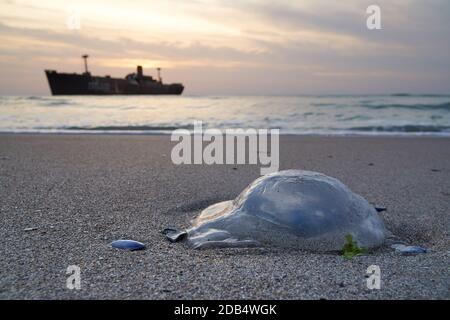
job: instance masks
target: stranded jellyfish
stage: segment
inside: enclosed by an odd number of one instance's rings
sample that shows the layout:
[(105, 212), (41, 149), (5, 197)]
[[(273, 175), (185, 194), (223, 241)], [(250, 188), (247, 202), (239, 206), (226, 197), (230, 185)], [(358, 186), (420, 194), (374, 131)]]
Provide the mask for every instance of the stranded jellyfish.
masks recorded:
[(184, 241), (193, 248), (239, 247), (258, 246), (273, 246), (295, 248), (316, 251), (327, 251), (340, 250), (346, 242), (346, 236), (350, 234), (359, 246), (369, 248), (380, 246), (385, 240), (387, 232), (375, 208), (362, 197), (356, 194), (337, 179), (316, 172), (296, 170), (287, 170), (278, 172), (261, 177), (253, 182), (234, 200), (221, 202), (207, 207), (193, 222), (192, 227), (185, 231), (168, 228), (162, 231), (170, 241)]

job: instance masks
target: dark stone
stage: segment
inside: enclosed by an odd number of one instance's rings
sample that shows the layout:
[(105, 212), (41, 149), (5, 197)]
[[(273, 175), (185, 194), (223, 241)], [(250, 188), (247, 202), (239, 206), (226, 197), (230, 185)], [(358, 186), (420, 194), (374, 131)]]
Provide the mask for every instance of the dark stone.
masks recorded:
[(162, 232), (170, 242), (177, 242), (181, 241), (185, 238), (187, 234), (185, 231), (181, 231), (175, 228), (167, 228), (162, 231)]
[(382, 212), (387, 210), (387, 208), (382, 206), (374, 205), (375, 210), (378, 212)]
[(145, 245), (140, 242), (132, 240), (116, 240), (111, 243), (111, 246), (114, 248), (128, 250), (133, 251), (138, 250), (142, 250), (146, 248)]
[(428, 251), (427, 249), (422, 247), (416, 246), (409, 246), (401, 244), (395, 244), (391, 246), (396, 252), (401, 254), (404, 255), (414, 255), (418, 254), (427, 253)]

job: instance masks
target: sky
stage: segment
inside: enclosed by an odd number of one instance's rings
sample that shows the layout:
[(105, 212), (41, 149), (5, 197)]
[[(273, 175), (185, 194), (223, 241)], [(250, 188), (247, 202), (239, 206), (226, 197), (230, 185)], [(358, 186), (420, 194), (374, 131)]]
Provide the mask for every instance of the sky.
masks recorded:
[[(275, 1), (255, 0), (129, 0), (28, 1), (0, 0), (0, 94), (17, 95), (50, 93), (43, 69), (53, 69), (63, 72), (83, 72), (81, 54), (89, 54), (89, 68), (92, 74), (120, 77), (135, 71), (136, 64), (143, 65), (144, 73), (156, 76), (156, 67), (162, 67), (163, 82), (183, 82), (186, 94), (231, 95), (362, 94), (397, 93), (450, 93), (450, 0), (352, 0), (342, 1), (320, 0)], [(367, 16), (366, 9), (373, 3), (381, 8), (381, 30), (369, 30), (366, 25)]]

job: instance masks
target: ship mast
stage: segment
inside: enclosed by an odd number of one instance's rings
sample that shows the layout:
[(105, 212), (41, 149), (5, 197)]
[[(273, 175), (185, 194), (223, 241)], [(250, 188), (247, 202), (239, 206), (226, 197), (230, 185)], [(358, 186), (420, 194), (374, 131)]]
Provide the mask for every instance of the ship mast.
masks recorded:
[(86, 53), (85, 55), (82, 55), (83, 60), (84, 58), (85, 72), (87, 74), (89, 74), (88, 70), (87, 59), (89, 57)]
[(159, 67), (157, 68), (158, 76), (158, 80), (161, 84), (162, 82), (162, 80), (160, 72), (161, 72), (161, 68)]

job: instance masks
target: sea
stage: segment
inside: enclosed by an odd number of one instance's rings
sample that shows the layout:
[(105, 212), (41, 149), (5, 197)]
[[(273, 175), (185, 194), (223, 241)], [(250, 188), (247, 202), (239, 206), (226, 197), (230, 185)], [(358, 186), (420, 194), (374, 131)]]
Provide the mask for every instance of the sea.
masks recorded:
[(231, 128), (280, 129), (281, 134), (308, 135), (421, 135), (450, 136), (450, 95), (432, 95), (392, 94), (388, 95), (311, 95), (289, 96), (206, 96), (192, 95), (170, 96), (0, 96), (0, 132), (29, 133), (75, 133), (168, 134), (177, 128), (193, 129), (194, 121), (202, 121), (203, 127), (224, 129)]

